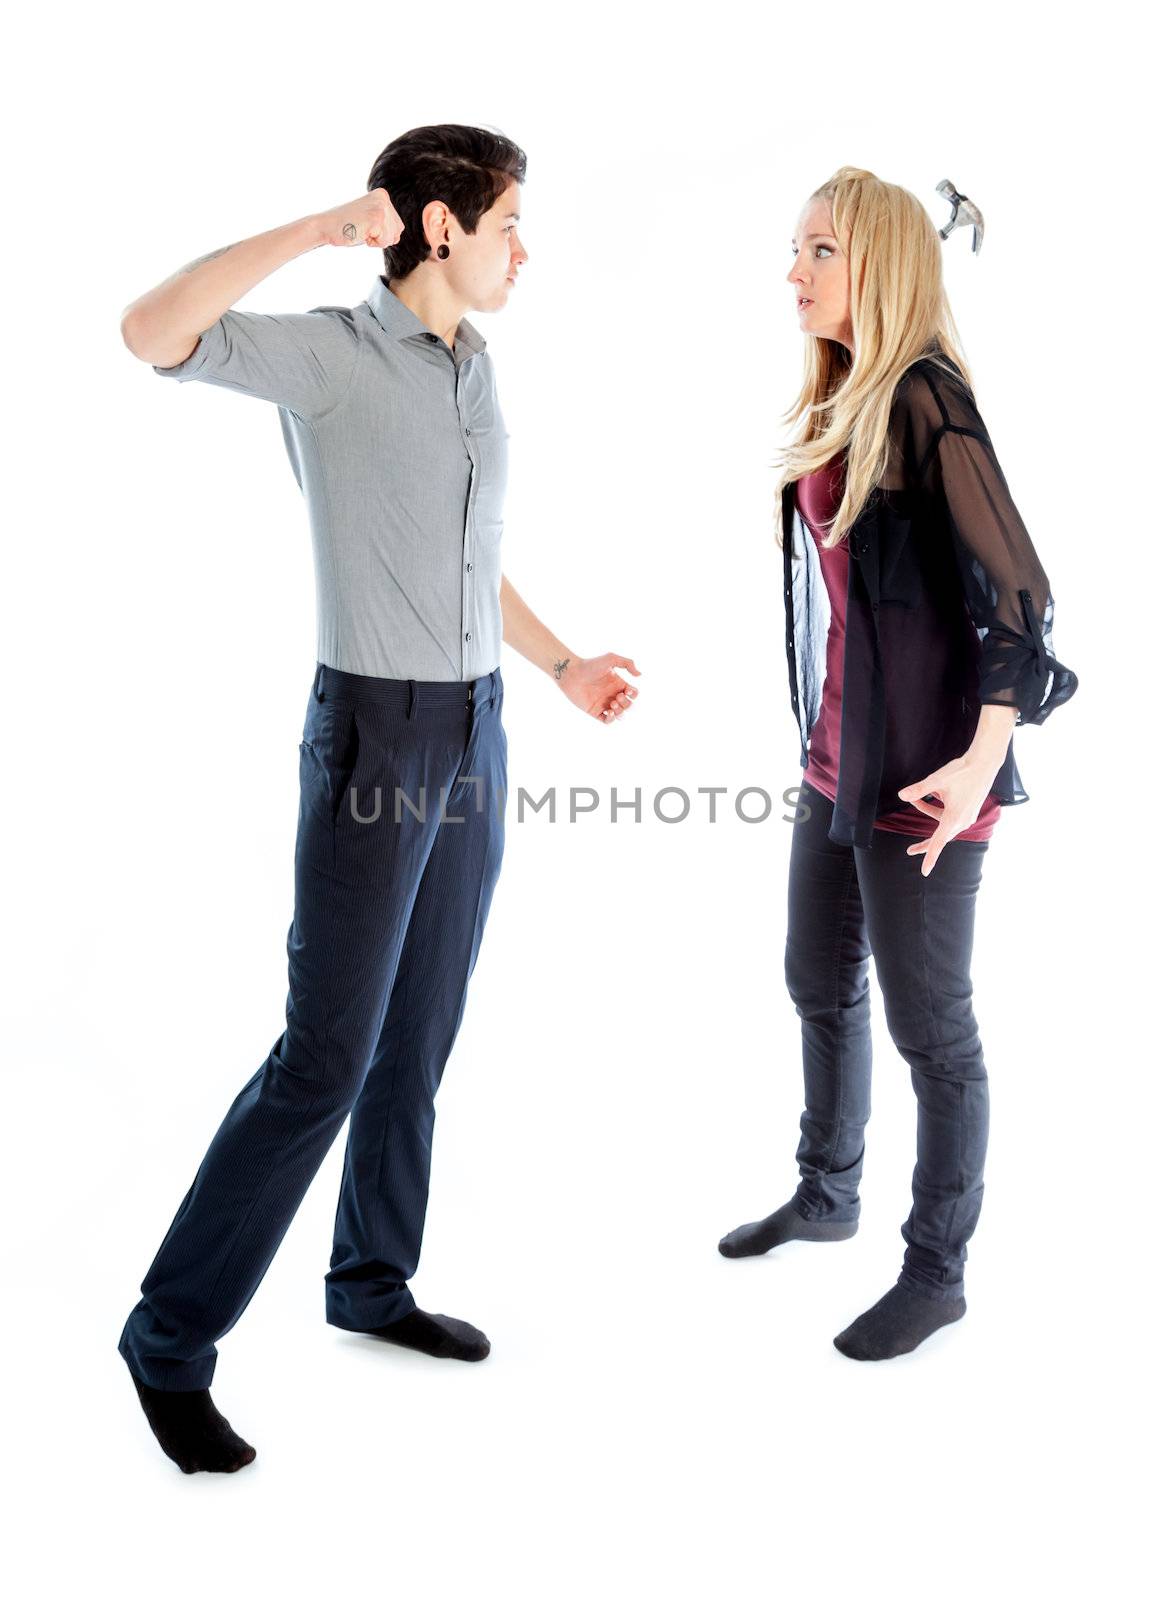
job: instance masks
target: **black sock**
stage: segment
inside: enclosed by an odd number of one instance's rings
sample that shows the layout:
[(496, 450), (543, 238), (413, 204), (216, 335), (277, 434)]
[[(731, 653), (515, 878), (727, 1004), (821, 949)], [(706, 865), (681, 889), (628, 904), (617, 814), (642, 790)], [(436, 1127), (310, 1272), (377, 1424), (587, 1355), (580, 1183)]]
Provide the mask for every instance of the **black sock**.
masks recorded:
[(474, 1361), (481, 1360), (489, 1354), (491, 1344), (482, 1332), (465, 1321), (442, 1314), (431, 1314), (415, 1308), (405, 1316), (380, 1328), (364, 1330), (372, 1335), (434, 1356)]
[(858, 1230), (858, 1221), (807, 1221), (789, 1201), (765, 1219), (738, 1227), (720, 1241), (718, 1247), (721, 1254), (729, 1258), (763, 1254), (779, 1244), (792, 1240), (819, 1241), (845, 1240), (853, 1236)]
[(857, 1360), (880, 1360), (911, 1352), (927, 1337), (941, 1327), (957, 1320), (966, 1313), (964, 1296), (942, 1300), (919, 1295), (899, 1282), (874, 1305), (834, 1338), (833, 1343), (844, 1354)]
[(163, 1391), (145, 1385), (129, 1369), (150, 1426), (165, 1453), (187, 1474), (198, 1471), (235, 1472), (255, 1459), (256, 1450), (233, 1431), (228, 1422), (215, 1407), (208, 1389), (185, 1391)]

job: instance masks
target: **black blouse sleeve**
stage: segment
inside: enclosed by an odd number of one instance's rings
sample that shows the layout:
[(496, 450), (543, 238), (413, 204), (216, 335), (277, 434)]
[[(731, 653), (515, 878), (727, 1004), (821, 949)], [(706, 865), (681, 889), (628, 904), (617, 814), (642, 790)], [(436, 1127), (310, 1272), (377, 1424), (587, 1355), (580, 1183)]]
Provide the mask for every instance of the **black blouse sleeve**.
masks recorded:
[(922, 482), (942, 509), (952, 538), (967, 606), (981, 642), (980, 703), (1016, 706), (1017, 724), (1042, 723), (1056, 707), (1070, 698), (1079, 684), (1075, 674), (1056, 659), (1052, 645), (1054, 603), (1047, 575), (1016, 507), (981, 416), (964, 382), (932, 373), (921, 397), (923, 452)]

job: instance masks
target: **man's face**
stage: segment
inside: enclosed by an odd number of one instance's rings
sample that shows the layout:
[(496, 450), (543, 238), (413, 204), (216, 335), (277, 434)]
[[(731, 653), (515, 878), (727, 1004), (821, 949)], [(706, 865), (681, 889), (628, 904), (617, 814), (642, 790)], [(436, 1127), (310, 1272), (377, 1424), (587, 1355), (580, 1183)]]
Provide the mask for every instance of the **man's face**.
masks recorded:
[(447, 264), (453, 286), (471, 308), (480, 311), (497, 311), (505, 305), (519, 269), (528, 258), (518, 234), (521, 197), (519, 184), (513, 181), (479, 220), (475, 233), (471, 236), (454, 227), (452, 253)]

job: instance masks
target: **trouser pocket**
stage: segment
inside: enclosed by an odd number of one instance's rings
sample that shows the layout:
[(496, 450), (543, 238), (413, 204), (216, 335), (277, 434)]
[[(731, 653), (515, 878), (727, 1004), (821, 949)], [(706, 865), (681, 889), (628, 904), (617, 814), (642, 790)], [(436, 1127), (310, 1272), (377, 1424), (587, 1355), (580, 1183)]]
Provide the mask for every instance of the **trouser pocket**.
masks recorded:
[(302, 798), (325, 812), (334, 826), (347, 809), (347, 797), (356, 769), (360, 743), (355, 706), (326, 700), (322, 705), (314, 702), (310, 707), (303, 738), (300, 745), (300, 777)]

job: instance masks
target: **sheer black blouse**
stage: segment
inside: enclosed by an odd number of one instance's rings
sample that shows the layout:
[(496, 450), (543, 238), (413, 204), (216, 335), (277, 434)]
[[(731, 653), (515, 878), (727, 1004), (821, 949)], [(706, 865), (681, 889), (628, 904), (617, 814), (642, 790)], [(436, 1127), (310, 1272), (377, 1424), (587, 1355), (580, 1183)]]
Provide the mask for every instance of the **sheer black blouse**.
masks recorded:
[[(939, 356), (913, 363), (898, 384), (890, 414), (890, 459), (884, 476), (849, 531), (849, 576), (838, 789), (828, 838), (870, 849), (875, 818), (906, 810), (896, 792), (968, 750), (983, 703), (1016, 706), (1016, 725), (1042, 722), (1077, 690), (1078, 677), (1054, 657), (1052, 645), (1053, 598), (1045, 572), (1018, 512), (971, 393), (954, 364)], [(829, 606), (813, 537), (796, 512), (796, 483), (782, 490), (786, 640), (791, 698), (801, 737), (801, 766), (808, 766), (808, 738), (820, 710)], [(1011, 741), (990, 790), (1005, 806), (1027, 801)]]

